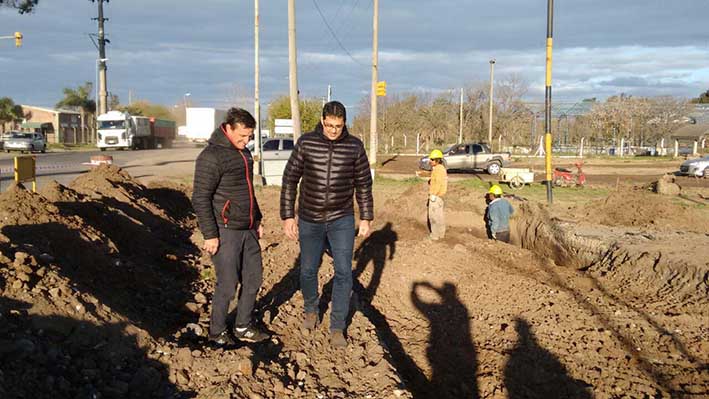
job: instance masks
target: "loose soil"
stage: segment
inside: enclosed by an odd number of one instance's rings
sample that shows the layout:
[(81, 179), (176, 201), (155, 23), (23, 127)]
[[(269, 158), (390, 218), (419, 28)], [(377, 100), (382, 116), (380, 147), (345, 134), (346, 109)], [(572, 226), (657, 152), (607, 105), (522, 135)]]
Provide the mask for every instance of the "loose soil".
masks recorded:
[(484, 239), (482, 190), (452, 183), (446, 198), (447, 236), (442, 242), (427, 241), (425, 182), (381, 183), (375, 185), (376, 217), (372, 236), (357, 239), (353, 270), (355, 281), (347, 349), (333, 351), (328, 343), (329, 303), (333, 272), (330, 258), (325, 255), (320, 273), (322, 323), (314, 333), (301, 332), (302, 298), (298, 290), (298, 244), (283, 237), (278, 216), (278, 188), (257, 189), (267, 231), (261, 242), (264, 259), (264, 283), (257, 302), (257, 320), (275, 335), (268, 343), (216, 350), (205, 342), (214, 277), (211, 261), (199, 251), (202, 241), (189, 203), (190, 187), (170, 182), (140, 183), (118, 167), (102, 165), (65, 186), (53, 184), (36, 194), (17, 186), (0, 194), (0, 398), (63, 397), (350, 398), (709, 398), (709, 213), (707, 207), (678, 197), (661, 196), (644, 189), (622, 189), (601, 200), (568, 207), (547, 207), (519, 197), (510, 198), (517, 211), (513, 224), (513, 246)]

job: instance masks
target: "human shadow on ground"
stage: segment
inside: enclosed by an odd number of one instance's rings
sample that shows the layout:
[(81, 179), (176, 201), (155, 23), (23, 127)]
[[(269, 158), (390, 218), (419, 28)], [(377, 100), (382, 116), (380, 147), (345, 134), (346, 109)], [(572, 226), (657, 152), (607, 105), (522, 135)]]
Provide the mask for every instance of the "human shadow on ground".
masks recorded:
[[(444, 283), (441, 287), (437, 287), (427, 282), (416, 282), (412, 285), (411, 294), (411, 301), (420, 313), (428, 319), (430, 331), (426, 353), (432, 370), (432, 374), (427, 391), (436, 396), (446, 398), (479, 398), (478, 386), (476, 377), (477, 365), (477, 356), (475, 347), (471, 337), (471, 327), (469, 313), (466, 307), (458, 297), (456, 285), (449, 282)], [(423, 298), (432, 296), (433, 300), (426, 302)]]
[(556, 356), (541, 346), (537, 341), (528, 322), (522, 318), (515, 318), (515, 327), (518, 337), (517, 341), (509, 356), (504, 372), (504, 384), (508, 392), (508, 399), (547, 399), (564, 398), (589, 399), (593, 396), (589, 391), (590, 385), (583, 381), (570, 377), (565, 367)]
[[(627, 360), (632, 360), (632, 364), (650, 380), (657, 384), (661, 389), (674, 397), (680, 397), (693, 393), (697, 386), (683, 383), (676, 376), (676, 367), (673, 363), (671, 354), (666, 360), (670, 363), (665, 365), (637, 350), (636, 338), (615, 323), (611, 314), (607, 311), (588, 300), (588, 293), (577, 289), (552, 268), (556, 267), (549, 264), (544, 260), (540, 260), (540, 265), (549, 280), (540, 280), (537, 274), (507, 262), (505, 266), (535, 280), (544, 282), (567, 293), (578, 305), (582, 309), (590, 313), (599, 323), (603, 330), (608, 331), (610, 335), (623, 349)], [(691, 363), (698, 376), (704, 370), (709, 369), (709, 365), (700, 361), (687, 350), (685, 345), (678, 336), (661, 325), (643, 310), (626, 302), (610, 292), (597, 278), (586, 271), (583, 276), (590, 280), (594, 288), (598, 290), (603, 296), (603, 302), (610, 305), (609, 309), (623, 308), (632, 313), (636, 314), (661, 336), (668, 336), (675, 348), (685, 360)]]
[(31, 304), (0, 296), (0, 314), (4, 320), (0, 327), (0, 398), (73, 398), (124, 397), (147, 398), (196, 398), (196, 392), (181, 389), (169, 381), (169, 368), (164, 364), (147, 356), (148, 347), (138, 338), (126, 332), (127, 323), (117, 323), (100, 325), (63, 316), (30, 314)]

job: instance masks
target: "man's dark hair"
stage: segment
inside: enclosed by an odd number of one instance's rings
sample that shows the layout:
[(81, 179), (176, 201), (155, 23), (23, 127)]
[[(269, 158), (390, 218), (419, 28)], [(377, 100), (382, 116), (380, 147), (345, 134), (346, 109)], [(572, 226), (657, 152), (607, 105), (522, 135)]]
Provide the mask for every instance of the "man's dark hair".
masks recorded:
[(341, 118), (346, 122), (346, 111), (345, 106), (341, 103), (337, 101), (333, 101), (326, 103), (323, 107), (322, 116), (324, 120), (327, 116)]
[(233, 128), (236, 128), (236, 124), (242, 124), (244, 127), (254, 129), (256, 126), (256, 122), (253, 116), (247, 111), (241, 108), (233, 107), (228, 110), (224, 122), (228, 124)]

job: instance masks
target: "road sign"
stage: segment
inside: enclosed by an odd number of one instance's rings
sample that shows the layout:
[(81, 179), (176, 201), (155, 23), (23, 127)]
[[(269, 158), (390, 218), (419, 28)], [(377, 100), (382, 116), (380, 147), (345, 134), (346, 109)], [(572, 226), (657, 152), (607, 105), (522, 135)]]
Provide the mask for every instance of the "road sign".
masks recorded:
[(293, 127), (293, 120), (291, 119), (275, 119), (275, 126)]
[(280, 135), (293, 135), (294, 130), (292, 126), (275, 126), (275, 134)]
[(33, 191), (36, 191), (36, 160), (34, 156), (22, 156), (14, 158), (14, 167), (15, 181), (18, 183), (22, 183), (32, 181)]

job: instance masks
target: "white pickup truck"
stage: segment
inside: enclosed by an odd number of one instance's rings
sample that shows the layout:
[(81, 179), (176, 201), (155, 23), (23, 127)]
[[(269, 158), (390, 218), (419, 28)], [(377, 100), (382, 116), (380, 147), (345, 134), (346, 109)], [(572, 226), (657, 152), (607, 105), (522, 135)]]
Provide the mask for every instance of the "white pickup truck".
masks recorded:
[[(502, 167), (507, 165), (510, 161), (511, 155), (507, 152), (493, 153), (486, 144), (478, 143), (456, 144), (449, 147), (443, 152), (444, 156), (443, 163), (447, 170), (485, 170), (488, 174), (495, 175), (499, 174)], [(419, 168), (426, 170), (431, 170), (428, 156), (424, 156), (419, 162)]]

